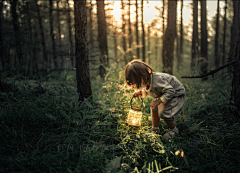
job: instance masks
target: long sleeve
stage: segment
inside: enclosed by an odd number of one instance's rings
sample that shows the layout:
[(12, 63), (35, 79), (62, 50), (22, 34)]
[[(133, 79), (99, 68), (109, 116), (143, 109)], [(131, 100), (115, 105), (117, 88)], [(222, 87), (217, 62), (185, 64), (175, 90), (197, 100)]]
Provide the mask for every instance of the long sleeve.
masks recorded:
[(161, 98), (161, 100), (164, 104), (168, 102), (174, 95), (175, 93), (175, 89), (174, 91), (173, 85), (172, 87), (164, 76), (160, 76), (162, 77), (155, 81), (154, 84), (155, 82), (154, 86), (153, 90), (154, 88), (157, 92), (161, 93), (160, 100)]

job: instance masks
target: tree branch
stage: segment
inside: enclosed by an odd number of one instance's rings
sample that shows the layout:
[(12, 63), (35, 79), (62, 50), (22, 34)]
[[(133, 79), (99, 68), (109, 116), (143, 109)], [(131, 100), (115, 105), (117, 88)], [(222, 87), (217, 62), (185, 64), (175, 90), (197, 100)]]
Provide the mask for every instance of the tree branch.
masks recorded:
[(197, 76), (183, 76), (180, 78), (202, 78), (207, 76), (212, 75), (217, 72), (224, 68), (234, 64), (237, 62), (234, 60), (233, 61), (220, 67), (205, 74)]

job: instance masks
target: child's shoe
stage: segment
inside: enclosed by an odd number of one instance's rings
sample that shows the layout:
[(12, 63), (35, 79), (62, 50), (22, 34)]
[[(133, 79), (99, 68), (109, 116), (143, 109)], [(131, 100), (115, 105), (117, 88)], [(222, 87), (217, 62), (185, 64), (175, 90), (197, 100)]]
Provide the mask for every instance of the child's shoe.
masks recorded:
[(174, 136), (179, 134), (179, 131), (177, 127), (176, 126), (172, 129), (169, 129), (168, 132), (167, 132), (163, 135), (163, 139), (169, 140), (168, 139), (174, 138)]
[(148, 134), (154, 134), (152, 133), (159, 134), (160, 133), (160, 129), (158, 127), (158, 129), (153, 127), (152, 128), (148, 130)]

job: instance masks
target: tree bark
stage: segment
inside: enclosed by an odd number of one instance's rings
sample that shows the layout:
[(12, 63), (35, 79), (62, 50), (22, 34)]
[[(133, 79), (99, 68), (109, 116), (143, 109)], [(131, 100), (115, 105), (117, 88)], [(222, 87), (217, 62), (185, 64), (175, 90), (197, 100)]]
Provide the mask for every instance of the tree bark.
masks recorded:
[(151, 50), (150, 46), (150, 42), (151, 44), (150, 39), (150, 24), (147, 29), (148, 29), (148, 35), (147, 33), (148, 41), (148, 49), (147, 53), (148, 57), (148, 62), (150, 66), (150, 58), (151, 52), (150, 48)]
[(165, 25), (165, 19), (164, 15), (165, 11), (164, 7), (165, 5), (165, 0), (162, 0), (162, 21), (163, 19), (162, 24), (162, 32), (164, 37)]
[[(230, 48), (228, 62), (231, 62), (233, 58), (234, 57), (236, 52), (235, 49), (236, 45), (236, 41), (235, 39), (237, 38), (238, 30), (238, 2), (235, 0), (233, 0), (233, 6), (234, 14), (232, 23), (231, 28), (231, 37)], [(231, 71), (231, 67), (230, 66), (228, 70)]]
[(146, 59), (145, 46), (145, 33), (144, 28), (145, 26), (144, 25), (143, 10), (144, 6), (143, 5), (143, 1), (145, 0), (141, 0), (141, 14), (142, 22), (141, 20), (142, 28), (142, 59), (145, 63)]
[(5, 57), (2, 55), (4, 55), (3, 50), (4, 52), (4, 46), (2, 28), (3, 24), (2, 26), (2, 18), (3, 14), (2, 16), (3, 12), (3, 3), (1, 0), (0, 5), (0, 57), (3, 68), (5, 67)]
[(42, 18), (40, 12), (39, 6), (36, 1), (35, 6), (36, 4), (37, 16), (40, 29), (41, 41), (41, 42), (43, 50), (43, 60), (45, 61), (46, 65), (46, 70), (48, 67), (48, 62), (49, 64), (48, 60), (48, 56), (45, 42), (44, 27), (43, 29)]
[(214, 54), (215, 62), (215, 67), (218, 68), (219, 66), (220, 60), (218, 50), (218, 45), (219, 29), (219, 0), (217, 2), (217, 14), (216, 19), (215, 34), (215, 47), (214, 51), (215, 50)]
[(67, 19), (68, 25), (68, 29), (69, 41), (70, 47), (69, 52), (70, 50), (70, 56), (72, 67), (74, 67), (74, 61), (73, 56), (74, 52), (73, 48), (72, 33), (71, 20), (71, 16), (70, 11), (71, 13), (70, 9), (71, 10), (69, 5), (69, 1), (67, 0), (68, 8)]
[(86, 4), (86, 0), (74, 0), (74, 9), (75, 23), (75, 27), (76, 57), (76, 69), (77, 85), (77, 89), (79, 96), (79, 101), (84, 101), (84, 98), (89, 98), (92, 94), (90, 78), (89, 67), (88, 53), (87, 40), (87, 19)]
[[(207, 14), (206, 7), (206, 0), (201, 0), (201, 56), (200, 60), (201, 72), (204, 74), (206, 74), (208, 69), (208, 63), (207, 50), (208, 52), (207, 47), (207, 29), (206, 20), (207, 22), (206, 15)], [(205, 77), (201, 79), (203, 80), (203, 81), (208, 79), (208, 77)]]
[[(58, 68), (58, 63), (56, 53), (56, 42), (54, 37), (55, 37), (54, 31), (53, 20), (53, 0), (49, 0), (49, 6), (50, 4), (49, 10), (50, 26), (50, 30), (52, 45), (52, 54), (55, 68)], [(51, 68), (51, 63), (50, 66)]]
[(92, 11), (93, 7), (92, 9), (93, 3), (92, 5), (92, 0), (90, 0), (89, 16), (90, 31), (90, 43), (92, 48), (94, 48), (94, 41), (93, 36), (94, 38), (93, 33), (93, 24)]
[(128, 25), (129, 33), (128, 32), (129, 44), (129, 50), (130, 48), (129, 54), (129, 58), (128, 58), (131, 62), (132, 58), (132, 49), (131, 51), (132, 43), (132, 38), (131, 23), (131, 16), (130, 18), (131, 12), (131, 8), (130, 10), (131, 6), (131, 0), (129, 0), (129, 4), (128, 5), (129, 9), (127, 10), (129, 10), (128, 13), (129, 18), (128, 23), (129, 21)]
[(107, 38), (107, 35), (106, 20), (104, 6), (104, 0), (97, 0), (97, 8), (98, 26), (98, 37), (99, 45), (101, 56), (100, 60), (101, 64), (99, 69), (99, 73), (101, 77), (104, 77), (106, 72), (105, 67), (107, 67), (109, 63), (108, 56)]
[[(62, 51), (61, 36), (61, 32), (60, 17), (60, 13), (59, 4), (60, 0), (57, 0), (57, 16), (58, 30), (58, 40), (59, 44), (60, 52)], [(61, 69), (63, 69), (64, 60), (63, 56), (60, 55), (61, 59)]]
[(179, 49), (180, 53), (180, 66), (184, 65), (183, 64), (183, 0), (181, 0), (181, 17), (180, 21), (181, 19), (180, 30), (180, 51)]
[(13, 26), (15, 37), (15, 46), (17, 50), (17, 55), (16, 55), (18, 58), (20, 65), (20, 71), (22, 71), (23, 61), (23, 56), (21, 44), (20, 31), (20, 29), (18, 23), (17, 8), (17, 4), (18, 0), (13, 0), (15, 1), (10, 1), (11, 3), (11, 10), (12, 14)]
[[(237, 108), (239, 112), (240, 110), (240, 92), (239, 88), (240, 84), (240, 63), (236, 63), (233, 67), (233, 73), (232, 86), (231, 99), (234, 103), (234, 104)], [(240, 62), (240, 39), (237, 40), (236, 55), (236, 61), (239, 62)], [(240, 38), (240, 3), (239, 0), (237, 4), (236, 4), (238, 8), (238, 38)]]
[(177, 1), (168, 1), (168, 12), (167, 23), (167, 27), (164, 35), (163, 46), (162, 58), (163, 62), (163, 72), (171, 74), (173, 74), (173, 59), (174, 43), (176, 32), (176, 11)]
[(27, 12), (28, 18), (27, 20), (29, 32), (29, 47), (30, 49), (28, 51), (29, 55), (28, 60), (29, 60), (28, 65), (28, 76), (31, 72), (31, 69), (33, 60), (36, 60), (36, 56), (34, 51), (35, 47), (34, 49), (32, 34), (33, 36), (32, 31), (31, 18), (32, 14), (31, 16), (29, 8), (29, 2), (26, 2)]
[(139, 34), (138, 30), (139, 32), (138, 27), (138, 0), (136, 0), (136, 21), (135, 25), (136, 29), (135, 28), (136, 32), (136, 39), (137, 49), (136, 47), (137, 55), (138, 60), (140, 57), (139, 46), (138, 48), (139, 44)]
[(191, 68), (192, 72), (194, 69), (196, 60), (198, 59), (198, 0), (193, 0), (193, 25), (192, 42), (192, 53)]
[(226, 53), (225, 46), (226, 48), (225, 44), (226, 40), (225, 42), (226, 38), (226, 24), (227, 26), (226, 21), (227, 7), (227, 0), (225, 0), (224, 15), (224, 21), (223, 36), (223, 42), (222, 57), (222, 64), (226, 63), (225, 62), (225, 56), (226, 54), (225, 51)]
[(126, 65), (128, 63), (126, 53), (126, 34), (125, 31), (126, 33), (125, 29), (125, 25), (126, 25), (125, 21), (126, 23), (125, 18), (125, 13), (124, 15), (125, 11), (125, 6), (123, 0), (121, 0), (122, 12), (122, 46), (125, 53), (124, 56), (124, 61)]

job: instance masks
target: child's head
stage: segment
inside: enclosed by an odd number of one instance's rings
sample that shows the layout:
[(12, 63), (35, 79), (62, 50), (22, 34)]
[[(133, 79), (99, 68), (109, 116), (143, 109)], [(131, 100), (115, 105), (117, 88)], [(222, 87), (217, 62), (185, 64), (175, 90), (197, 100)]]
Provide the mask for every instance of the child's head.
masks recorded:
[(144, 62), (140, 60), (134, 60), (130, 62), (126, 65), (125, 72), (125, 81), (127, 84), (127, 85), (131, 86), (136, 84), (136, 87), (139, 88), (141, 87), (141, 83), (142, 84), (146, 85), (150, 80), (150, 75), (154, 70), (148, 65)]

